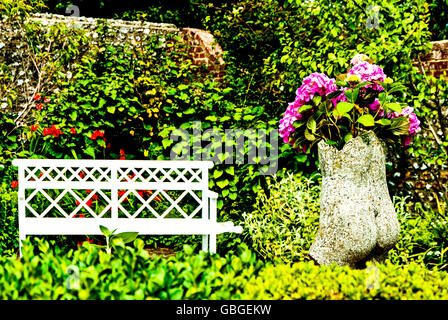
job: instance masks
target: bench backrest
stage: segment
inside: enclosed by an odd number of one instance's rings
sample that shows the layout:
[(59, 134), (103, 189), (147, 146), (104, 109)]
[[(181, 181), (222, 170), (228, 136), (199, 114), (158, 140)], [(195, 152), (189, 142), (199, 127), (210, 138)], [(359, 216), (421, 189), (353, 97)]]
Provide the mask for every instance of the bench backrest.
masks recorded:
[[(89, 217), (98, 218), (108, 217), (115, 218), (123, 217), (136, 218), (144, 211), (148, 214), (152, 214), (152, 218), (163, 219), (175, 211), (180, 214), (182, 218), (190, 219), (198, 216), (197, 213), (202, 211), (202, 216), (208, 215), (208, 199), (206, 193), (208, 189), (208, 171), (214, 164), (210, 161), (163, 161), (141, 160), (80, 160), (36, 159), (17, 159), (12, 162), (19, 170), (19, 213), (22, 217), (27, 216), (43, 218), (50, 212), (56, 212), (60, 217), (71, 218), (82, 211), (87, 213)], [(190, 212), (185, 212), (184, 208), (181, 203), (186, 197), (197, 206)], [(101, 198), (102, 205), (94, 210), (89, 204), (89, 200)], [(47, 204), (41, 208), (33, 202), (34, 198), (40, 196)], [(161, 210), (156, 210), (152, 204), (158, 199), (165, 204)], [(66, 206), (66, 202), (77, 203), (70, 209)], [(133, 202), (133, 210), (129, 209), (129, 202)]]

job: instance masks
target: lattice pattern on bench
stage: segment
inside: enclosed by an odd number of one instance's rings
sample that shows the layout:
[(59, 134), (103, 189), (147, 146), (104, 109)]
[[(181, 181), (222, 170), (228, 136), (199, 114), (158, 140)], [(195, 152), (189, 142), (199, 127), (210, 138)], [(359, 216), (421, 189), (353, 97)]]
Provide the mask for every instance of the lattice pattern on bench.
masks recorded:
[[(126, 160), (63, 160), (19, 159), (12, 163), (19, 167), (19, 233), (22, 240), (29, 234), (99, 234), (99, 224), (125, 231), (137, 231), (142, 234), (203, 234), (203, 249), (214, 252), (216, 248), (216, 234), (224, 232), (242, 232), (241, 227), (236, 227), (231, 223), (216, 223), (216, 204), (217, 194), (208, 190), (208, 169), (213, 166), (213, 162), (191, 161), (148, 161)], [(70, 219), (82, 216), (86, 219)]]

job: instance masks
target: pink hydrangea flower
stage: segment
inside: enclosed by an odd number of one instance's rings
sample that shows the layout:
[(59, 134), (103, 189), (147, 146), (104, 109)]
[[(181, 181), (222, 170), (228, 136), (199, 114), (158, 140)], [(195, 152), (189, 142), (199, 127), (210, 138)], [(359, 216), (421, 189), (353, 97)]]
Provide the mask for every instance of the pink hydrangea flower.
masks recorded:
[(305, 104), (309, 101), (313, 99), (316, 94), (322, 96), (329, 94), (337, 89), (334, 79), (330, 79), (329, 77), (322, 73), (313, 73), (304, 79), (302, 84), (296, 92), (296, 97), (295, 102), (301, 105)]
[(289, 104), (280, 122), (279, 131), (280, 135), (285, 143), (288, 143), (291, 135), (295, 130), (293, 123), (298, 120), (302, 120), (305, 116), (300, 113), (300, 107), (313, 99), (315, 95), (324, 96), (338, 89), (333, 78), (331, 79), (323, 73), (313, 73), (304, 79), (302, 85), (297, 89), (295, 101)]
[(381, 107), (379, 100), (380, 99), (375, 99), (375, 101), (371, 104), (369, 105), (369, 109), (375, 112)]
[(293, 124), (297, 119), (298, 121), (298, 109), (295, 103), (290, 103), (287, 108), (282, 119), (280, 121), (279, 131), (280, 135), (285, 143), (288, 143), (291, 133), (295, 131)]
[(420, 127), (420, 122), (415, 113), (413, 111), (415, 110), (411, 107), (407, 106), (408, 107), (403, 108), (401, 114), (403, 116), (408, 116), (410, 122), (409, 136), (413, 136), (422, 129)]
[(350, 63), (353, 65), (357, 65), (357, 64), (370, 59), (367, 55), (358, 53), (359, 54), (355, 54), (355, 56), (351, 59)]
[(331, 100), (334, 106), (336, 107), (339, 102), (348, 102), (348, 100), (346, 96), (345, 95), (344, 91), (349, 90), (351, 88), (344, 87), (343, 88), (339, 88), (338, 90), (342, 90), (343, 92), (337, 97)]
[[(384, 81), (387, 77), (384, 73), (382, 68), (376, 65), (363, 61), (358, 63), (349, 70), (348, 76), (353, 75), (357, 75), (361, 80), (361, 82), (378, 81)], [(375, 83), (364, 88), (368, 88), (370, 87), (375, 90), (380, 91), (384, 90), (379, 84)]]
[(412, 137), (416, 135), (415, 134), (421, 130), (420, 123), (419, 119), (413, 111), (415, 110), (411, 107), (407, 106), (408, 107), (403, 108), (401, 113), (394, 112), (387, 115), (389, 119), (390, 118), (396, 118), (402, 116), (407, 116), (410, 122), (409, 135), (405, 136), (403, 140), (403, 145), (405, 146), (409, 145), (412, 140)]
[(280, 120), (279, 132), (281, 137), (283, 138), (284, 143), (289, 143), (289, 139), (291, 135), (295, 130), (293, 124), (297, 119), (297, 118), (293, 116), (291, 117), (285, 117)]
[(384, 111), (380, 104), (379, 99), (375, 99), (375, 100), (371, 105), (370, 103), (369, 108), (375, 115), (378, 111), (378, 114), (381, 118), (384, 114)]

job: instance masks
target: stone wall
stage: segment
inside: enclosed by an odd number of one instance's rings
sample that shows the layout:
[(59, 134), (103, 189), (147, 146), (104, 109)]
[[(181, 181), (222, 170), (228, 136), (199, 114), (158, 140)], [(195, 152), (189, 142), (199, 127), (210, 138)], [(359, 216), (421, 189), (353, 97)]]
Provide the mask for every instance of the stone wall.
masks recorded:
[[(189, 52), (195, 64), (200, 65), (204, 64), (207, 68), (208, 72), (214, 76), (217, 81), (221, 80), (224, 72), (224, 61), (222, 55), (222, 49), (218, 43), (216, 43), (212, 34), (204, 30), (192, 28), (177, 28), (174, 24), (160, 23), (154, 23), (138, 21), (130, 21), (111, 19), (102, 19), (108, 24), (117, 44), (124, 41), (131, 44), (138, 45), (150, 34), (176, 34), (182, 38), (186, 43), (192, 47)], [(80, 28), (93, 31), (88, 34), (95, 38), (95, 32), (92, 30), (97, 26), (98, 18), (78, 17), (49, 14), (35, 14), (30, 19), (34, 21), (38, 21), (44, 25), (49, 25), (59, 23), (64, 23), (76, 28)]]
[[(43, 25), (43, 31), (47, 25), (64, 24), (70, 28), (85, 30), (90, 43), (95, 43), (98, 39), (97, 29), (99, 22), (105, 22), (108, 28), (107, 37), (112, 46), (126, 43), (136, 48), (144, 46), (154, 34), (160, 35), (160, 40), (164, 41), (167, 35), (176, 35), (188, 45), (188, 53), (194, 64), (204, 66), (203, 73), (204, 77), (211, 75), (215, 81), (222, 81), (225, 66), (221, 47), (215, 41), (213, 35), (203, 30), (191, 28), (179, 28), (173, 24), (144, 22), (140, 21), (128, 21), (113, 19), (104, 19), (46, 14), (35, 14), (29, 17), (29, 22), (37, 22)], [(17, 98), (9, 108), (6, 99), (0, 100), (0, 111), (5, 111), (14, 114), (15, 120), (18, 125), (23, 124), (32, 103), (31, 99), (37, 92), (41, 92), (39, 77), (33, 64), (33, 59), (29, 55), (29, 51), (18, 26), (14, 24), (10, 24), (6, 21), (0, 21), (0, 59), (6, 63), (11, 72), (12, 79), (3, 80), (4, 87), (0, 82), (0, 96), (7, 96), (6, 92), (17, 92)], [(65, 72), (71, 72), (72, 66), (65, 66)], [(45, 85), (51, 88), (51, 82)]]

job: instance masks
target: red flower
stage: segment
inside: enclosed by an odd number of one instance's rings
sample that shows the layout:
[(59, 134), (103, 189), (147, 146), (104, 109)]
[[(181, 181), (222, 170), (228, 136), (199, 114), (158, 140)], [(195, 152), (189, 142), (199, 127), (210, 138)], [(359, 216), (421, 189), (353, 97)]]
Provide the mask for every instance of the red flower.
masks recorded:
[(31, 131), (38, 131), (36, 130), (40, 127), (37, 125), (32, 125), (30, 128)]
[(120, 160), (125, 160), (125, 158), (126, 157), (122, 156), (121, 155)]
[(121, 156), (125, 156), (125, 153), (123, 149), (120, 149), (120, 154)]
[[(91, 198), (92, 200), (96, 200), (98, 199), (98, 195), (96, 193), (92, 195)], [(86, 189), (85, 191), (88, 195), (89, 194), (92, 192), (90, 189)]]
[(44, 98), (45, 103), (49, 103), (51, 100), (50, 98)]
[(39, 178), (41, 178), (43, 174), (42, 171), (39, 175)]
[(78, 242), (77, 245), (78, 249), (84, 242), (93, 243), (93, 239), (91, 239), (88, 237), (87, 236), (86, 241), (81, 242), (83, 243)]
[(86, 203), (87, 206), (90, 207), (91, 207), (92, 203), (92, 199), (89, 199)]
[[(118, 193), (118, 197), (120, 198), (127, 192), (124, 190), (119, 190)], [(123, 202), (126, 202), (127, 200), (127, 198), (125, 198), (124, 197)]]
[[(86, 204), (89, 208), (92, 204), (92, 199), (89, 199), (86, 203)], [(76, 205), (79, 206), (80, 204), (80, 203), (77, 199), (76, 201)]]
[(111, 143), (108, 143), (106, 146), (106, 148), (110, 148), (111, 147)]
[(44, 128), (42, 134), (44, 136), (50, 135), (52, 134), (52, 130), (49, 128)]
[(72, 134), (77, 134), (77, 132), (75, 128), (71, 128), (70, 130)]
[(17, 188), (18, 184), (18, 181), (11, 181), (11, 188)]
[(79, 218), (85, 218), (85, 214), (81, 214), (83, 213), (79, 214)]
[(95, 130), (92, 134), (90, 138), (92, 139), (90, 140), (95, 140), (99, 137), (103, 138), (104, 137), (104, 133), (103, 131)]
[(103, 138), (104, 143), (105, 142), (104, 146), (101, 147), (105, 148), (107, 147), (107, 140), (104, 136)]
[(61, 130), (56, 128), (53, 124), (52, 126), (52, 133), (54, 137), (57, 137), (62, 134)]
[(140, 196), (141, 197), (143, 198), (144, 196), (144, 191), (137, 191), (137, 192)]
[(37, 110), (42, 110), (43, 108), (43, 104), (37, 104), (36, 107)]
[(62, 134), (61, 130), (57, 128), (53, 125), (52, 124), (51, 128), (44, 128), (42, 134), (43, 136), (52, 135), (55, 137), (57, 137)]
[(33, 100), (39, 100), (41, 97), (41, 95), (37, 94), (35, 96), (34, 94)]
[(155, 198), (155, 200), (160, 201), (158, 202), (162, 201), (162, 198), (161, 197), (157, 195)]

